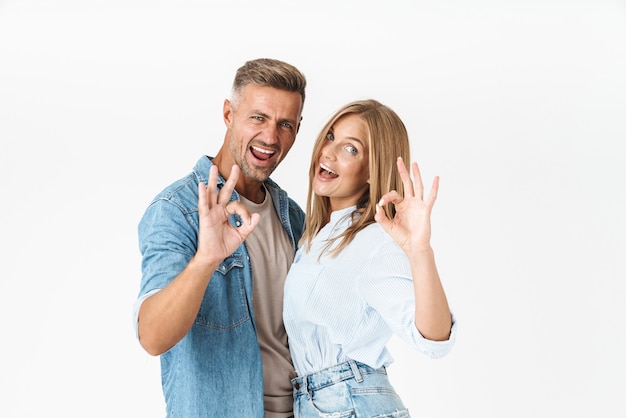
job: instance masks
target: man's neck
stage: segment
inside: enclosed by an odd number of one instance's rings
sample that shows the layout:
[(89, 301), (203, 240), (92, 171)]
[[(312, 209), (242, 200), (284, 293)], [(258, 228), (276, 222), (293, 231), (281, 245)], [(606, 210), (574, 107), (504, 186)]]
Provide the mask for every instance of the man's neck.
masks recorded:
[(265, 199), (265, 195), (266, 191), (263, 184), (255, 181), (254, 184), (246, 183), (243, 184), (243, 187), (239, 185), (236, 186), (236, 190), (240, 195), (244, 197), (248, 200), (257, 204), (263, 203)]

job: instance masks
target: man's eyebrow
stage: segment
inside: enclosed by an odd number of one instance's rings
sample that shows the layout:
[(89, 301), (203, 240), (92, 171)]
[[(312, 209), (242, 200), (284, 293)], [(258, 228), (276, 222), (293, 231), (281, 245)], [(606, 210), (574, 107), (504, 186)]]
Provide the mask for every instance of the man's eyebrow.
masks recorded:
[[(260, 116), (266, 119), (271, 119), (269, 115), (262, 111), (258, 110), (253, 110), (252, 113), (254, 115)], [(288, 118), (283, 118), (278, 120), (279, 123), (283, 123), (287, 122), (288, 123), (295, 126), (296, 125), (296, 121)]]
[(258, 110), (252, 110), (251, 113), (253, 115), (264, 117), (264, 118), (269, 119), (269, 115), (262, 111)]
[(295, 126), (296, 125), (296, 121), (288, 118), (284, 118), (279, 120), (279, 123), (284, 123), (286, 122), (290, 124)]

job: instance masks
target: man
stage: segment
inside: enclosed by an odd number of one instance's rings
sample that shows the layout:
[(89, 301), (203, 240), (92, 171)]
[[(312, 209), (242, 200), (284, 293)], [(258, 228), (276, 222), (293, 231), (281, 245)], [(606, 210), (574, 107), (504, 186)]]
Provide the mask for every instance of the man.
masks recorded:
[(283, 284), (304, 227), (304, 212), (269, 176), (292, 148), (299, 128), (305, 97), (306, 78), (292, 65), (273, 59), (257, 59), (245, 63), (236, 73), (230, 98), (224, 101), (223, 114), (226, 130), (223, 145), (214, 158), (202, 156), (190, 174), (167, 187), (150, 203), (139, 224), (139, 244), (142, 255), (142, 277), (139, 296), (135, 305), (135, 316), (139, 341), (148, 354), (161, 356), (162, 383), (168, 417), (260, 417), (283, 418), (292, 416), (293, 399), (290, 379), (295, 376), (282, 319)]

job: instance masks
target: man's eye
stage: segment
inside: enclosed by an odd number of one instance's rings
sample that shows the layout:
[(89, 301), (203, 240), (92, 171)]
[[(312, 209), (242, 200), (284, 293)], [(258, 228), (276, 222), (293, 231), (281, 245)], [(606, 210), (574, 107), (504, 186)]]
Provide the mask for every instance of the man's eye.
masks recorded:
[(263, 117), (261, 116), (253, 116), (252, 118), (256, 120), (261, 121), (263, 120)]
[(292, 128), (292, 125), (290, 123), (286, 122), (282, 123), (281, 122), (281, 126), (285, 128), (290, 129)]
[(335, 137), (334, 139), (334, 134), (330, 132), (326, 134), (326, 138), (330, 141), (334, 141)]

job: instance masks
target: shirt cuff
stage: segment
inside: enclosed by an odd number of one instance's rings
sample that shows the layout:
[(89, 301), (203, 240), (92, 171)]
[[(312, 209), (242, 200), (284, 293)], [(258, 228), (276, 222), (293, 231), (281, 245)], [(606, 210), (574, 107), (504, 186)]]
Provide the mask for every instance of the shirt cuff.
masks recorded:
[(138, 329), (138, 321), (139, 311), (142, 304), (146, 299), (162, 289), (154, 289), (137, 298), (133, 305), (133, 325), (135, 333), (135, 337), (139, 340)]

